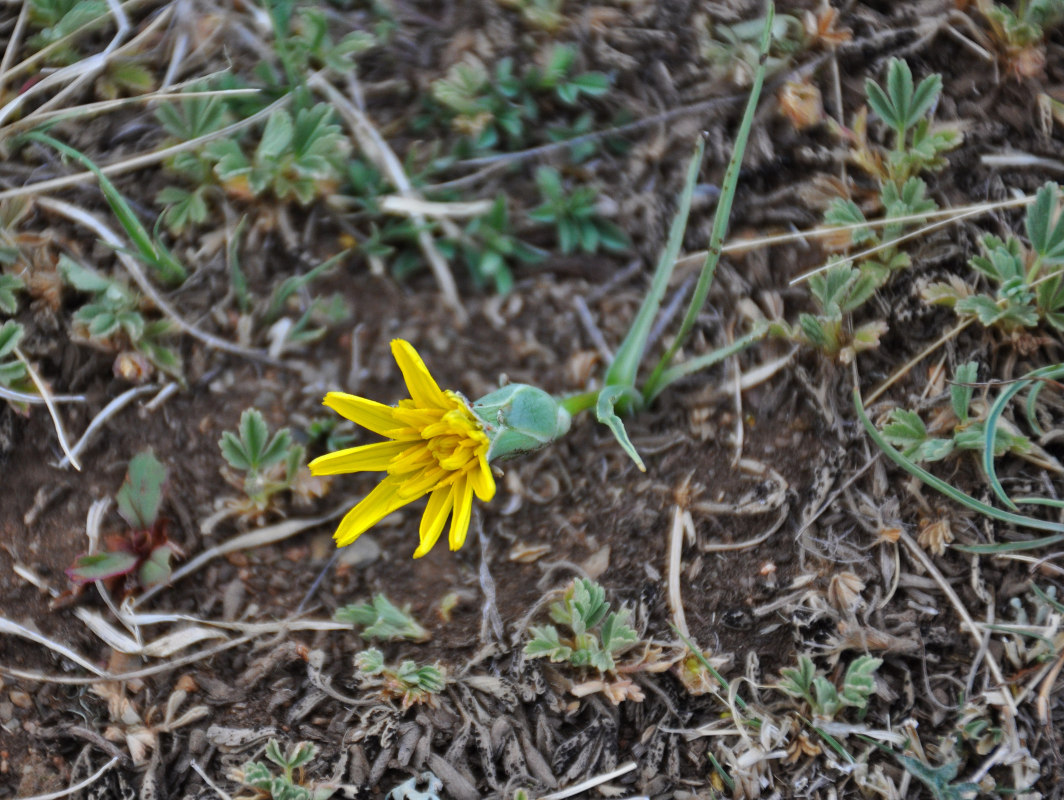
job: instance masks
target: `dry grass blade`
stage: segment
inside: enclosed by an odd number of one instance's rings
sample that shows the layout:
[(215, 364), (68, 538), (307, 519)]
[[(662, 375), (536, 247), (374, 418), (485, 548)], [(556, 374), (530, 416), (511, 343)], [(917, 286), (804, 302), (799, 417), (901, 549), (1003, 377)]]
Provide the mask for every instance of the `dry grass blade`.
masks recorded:
[(541, 796), (538, 800), (561, 800), (576, 795), (624, 775), (636, 769), (637, 764), (633, 761), (629, 761), (612, 771), (591, 778), (573, 786), (550, 794)]
[(346, 501), (343, 505), (322, 516), (308, 519), (290, 520), (237, 536), (223, 543), (212, 547), (204, 551), (175, 571), (166, 583), (158, 584), (145, 591), (133, 604), (134, 609), (148, 600), (164, 588), (172, 585), (196, 571), (215, 558), (237, 550), (249, 549), (281, 541), (303, 531), (332, 520), (349, 510), (349, 505)]
[(22, 798), (22, 800), (57, 800), (88, 788), (97, 782), (121, 760), (120, 756), (115, 756), (94, 773), (78, 783), (72, 785), (65, 789), (54, 792), (29, 796)]
[[(229, 137), (267, 118), (275, 111), (287, 105), (290, 101), (290, 96), (286, 95), (254, 114), (217, 131), (155, 151), (109, 164), (99, 166), (99, 170), (108, 177), (129, 172), (162, 162), (181, 153), (197, 150), (207, 143), (214, 140)], [(26, 196), (37, 196), (57, 190), (97, 180), (96, 175), (90, 171), (86, 171), (38, 182), (0, 192), (0, 200)]]
[(28, 374), (35, 385), (52, 419), (60, 445), (70, 463), (76, 470), (80, 471), (81, 467), (75, 455), (70, 448), (62, 422), (55, 407), (50, 391), (30, 362), (25, 357), (16, 346), (14, 353), (24, 366)]
[[(366, 156), (387, 175), (404, 197), (417, 199), (418, 197), (398, 158), (364, 113), (353, 104), (338, 90), (319, 75), (313, 75), (307, 83), (322, 91), (345, 120)], [(463, 325), (468, 318), (461, 301), (447, 261), (439, 251), (426, 227), (425, 216), (411, 209), (410, 217), (418, 228), (417, 241), (432, 270), (445, 302)]]
[(94, 664), (69, 648), (21, 625), (13, 621), (0, 616), (0, 633), (17, 636), (44, 646), (58, 655), (71, 661), (100, 677), (105, 677), (106, 673)]
[(109, 419), (114, 416), (123, 408), (139, 396), (152, 393), (159, 388), (154, 385), (145, 385), (127, 390), (110, 401), (92, 420), (78, 441), (71, 450), (69, 456), (65, 456), (56, 464), (60, 468), (64, 468), (71, 463), (71, 457), (78, 457), (96, 434)]

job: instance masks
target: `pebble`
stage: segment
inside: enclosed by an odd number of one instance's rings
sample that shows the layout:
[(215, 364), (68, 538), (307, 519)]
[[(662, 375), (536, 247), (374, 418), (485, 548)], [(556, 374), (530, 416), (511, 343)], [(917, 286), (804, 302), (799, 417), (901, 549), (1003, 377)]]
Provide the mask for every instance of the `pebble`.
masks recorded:
[(20, 691), (14, 690), (9, 693), (10, 702), (19, 708), (28, 709), (32, 707), (32, 699), (28, 693)]

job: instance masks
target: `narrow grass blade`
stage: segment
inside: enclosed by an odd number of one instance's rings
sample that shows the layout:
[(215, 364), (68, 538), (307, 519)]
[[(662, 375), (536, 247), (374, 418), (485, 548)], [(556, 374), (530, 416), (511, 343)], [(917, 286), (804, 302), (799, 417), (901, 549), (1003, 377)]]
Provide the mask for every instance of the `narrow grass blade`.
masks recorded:
[(762, 339), (767, 331), (767, 325), (759, 325), (755, 330), (728, 345), (707, 353), (665, 370), (662, 374), (655, 391), (644, 400), (648, 405), (667, 387), (678, 380), (716, 364), (731, 356), (744, 350), (751, 345)]
[(928, 485), (968, 508), (1002, 522), (1032, 529), (1056, 532), (1058, 535), (1037, 540), (1001, 543), (993, 545), (969, 546), (953, 545), (955, 549), (967, 552), (1009, 552), (1015, 550), (1033, 549), (1064, 541), (1064, 524), (1043, 520), (998, 509), (971, 497), (933, 475), (904, 456), (886, 441), (867, 415), (862, 402), (859, 389), (855, 387), (853, 396), (856, 412), (868, 435), (890, 460), (910, 474), (918, 478)]
[(606, 373), (605, 380), (606, 385), (634, 386), (639, 366), (643, 356), (647, 340), (660, 307), (677, 260), (686, 227), (695, 186), (705, 147), (704, 141), (699, 137), (689, 163), (679, 203), (671, 225), (667, 242), (656, 267), (650, 288), (624, 340), (618, 349)]
[(759, 52), (759, 60), (747, 105), (736, 137), (734, 149), (723, 179), (709, 244), (703, 267), (685, 315), (671, 345), (655, 367), (643, 389), (644, 399), (659, 394), (663, 374), (690, 333), (707, 297), (720, 257), (738, 181), (740, 168), (764, 81), (766, 69), (765, 61), (771, 42), (775, 10), (774, 3), (770, 0), (767, 5)]
[[(998, 422), (1005, 408), (1012, 398), (1025, 389), (1035, 384), (1032, 394), (1036, 397), (1042, 386), (1041, 380), (1053, 380), (1064, 375), (1064, 365), (1057, 364), (1032, 371), (1019, 380), (1005, 386), (991, 407), (986, 420), (983, 459), (984, 470), (994, 492), (1000, 500), (1013, 509), (1018, 509), (1016, 503), (1007, 495), (997, 476), (994, 461), (994, 449), (996, 441)], [(1055, 501), (1025, 499), (1024, 502), (1043, 505), (1056, 505)], [(1033, 419), (1033, 401), (1029, 400), (1027, 415)]]
[(25, 138), (52, 147), (64, 155), (77, 161), (94, 174), (98, 181), (102, 192), (117, 219), (129, 237), (142, 260), (154, 269), (161, 280), (170, 285), (181, 284), (187, 277), (187, 271), (161, 243), (153, 239), (123, 196), (93, 161), (81, 152), (50, 136), (39, 132), (30, 132)]

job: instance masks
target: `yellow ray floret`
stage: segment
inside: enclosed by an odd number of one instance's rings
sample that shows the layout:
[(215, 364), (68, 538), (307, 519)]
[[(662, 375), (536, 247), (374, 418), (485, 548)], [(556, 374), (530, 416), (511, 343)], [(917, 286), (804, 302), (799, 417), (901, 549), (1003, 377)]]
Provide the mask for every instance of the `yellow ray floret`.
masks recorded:
[(450, 516), (449, 545), (455, 551), (464, 543), (470, 523), (473, 494), (483, 501), (490, 501), (495, 493), (495, 483), (487, 461), (490, 440), (464, 400), (453, 392), (441, 390), (410, 343), (396, 339), (391, 342), (392, 352), (403, 375), (410, 397), (393, 407), (345, 393), (329, 392), (323, 403), (351, 421), (390, 440), (329, 453), (312, 461), (309, 466), (314, 476), (364, 471), (388, 472), (386, 477), (344, 517), (334, 535), (338, 546), (346, 546), (394, 510), (427, 494), (429, 498), (420, 525), (420, 544), (413, 557), (420, 557), (432, 550)]

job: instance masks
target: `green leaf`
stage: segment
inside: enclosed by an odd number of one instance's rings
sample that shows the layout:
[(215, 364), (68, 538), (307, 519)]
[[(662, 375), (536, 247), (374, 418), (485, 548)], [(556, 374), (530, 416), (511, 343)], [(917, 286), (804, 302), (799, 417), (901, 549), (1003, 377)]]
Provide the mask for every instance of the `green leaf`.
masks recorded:
[(1028, 206), (1026, 217), (1026, 230), (1034, 250), (1048, 263), (1059, 263), (1064, 261), (1064, 216), (1061, 212), (1060, 187), (1054, 183), (1046, 183), (1037, 192), (1033, 203)]
[(267, 425), (261, 412), (254, 408), (243, 410), (239, 424), (239, 434), (241, 443), (252, 468), (258, 469), (262, 464), (262, 458), (266, 451), (269, 434)]
[(638, 641), (638, 635), (636, 631), (627, 625), (629, 613), (625, 610), (611, 613), (605, 618), (600, 631), (603, 649), (611, 654), (616, 654), (626, 649)]
[(224, 458), (234, 468), (240, 470), (248, 470), (252, 468), (252, 460), (238, 437), (230, 431), (224, 431), (218, 443)]
[(148, 529), (155, 523), (161, 503), (163, 486), (167, 477), (167, 469), (149, 450), (138, 454), (130, 461), (126, 477), (116, 496), (119, 513), (132, 528), (140, 530)]
[(813, 709), (815, 714), (830, 719), (841, 709), (843, 704), (834, 685), (823, 676), (816, 676), (813, 681)]
[(24, 334), (23, 326), (19, 323), (13, 320), (6, 320), (0, 328), (0, 358), (6, 357), (12, 353), (17, 346)]
[(903, 455), (910, 458), (916, 451), (928, 438), (928, 433), (924, 423), (917, 413), (901, 408), (891, 409), (887, 424), (882, 427), (882, 438), (901, 449)]
[(547, 657), (553, 662), (561, 662), (569, 660), (573, 650), (561, 642), (557, 629), (552, 625), (534, 626), (529, 628), (530, 639), (523, 650), (524, 654), (532, 658)]
[(399, 610), (384, 594), (376, 594), (371, 603), (351, 604), (334, 611), (333, 619), (339, 622), (345, 622), (365, 628), (360, 635), (367, 640), (375, 638), (386, 641), (403, 639), (420, 642), (427, 641), (430, 637), (428, 631), (416, 621), (410, 613), (409, 606)]
[(845, 675), (841, 697), (844, 704), (864, 710), (875, 688), (874, 674), (883, 662), (880, 658), (862, 655), (850, 663)]
[(74, 566), (66, 570), (68, 576), (77, 583), (86, 583), (111, 578), (130, 573), (135, 567), (138, 561), (137, 557), (131, 553), (123, 551), (100, 553), (80, 556), (75, 562)]
[(977, 381), (978, 365), (974, 360), (959, 366), (956, 371), (950, 388), (951, 404), (955, 415), (962, 424), (969, 419), (969, 408), (974, 389), (972, 385)]
[(366, 675), (376, 675), (383, 671), (384, 660), (383, 659), (383, 654), (379, 649), (371, 648), (357, 654), (355, 660), (355, 664), (358, 671)]
[[(833, 198), (824, 214), (824, 220), (826, 224), (839, 226), (860, 225), (867, 221), (862, 211), (852, 200), (841, 198)], [(851, 229), (851, 240), (855, 245), (868, 241), (875, 241), (876, 237), (871, 228), (860, 227)]]
[(806, 699), (811, 702), (812, 698), (811, 690), (816, 673), (815, 667), (811, 659), (803, 654), (799, 655), (797, 668), (782, 668), (781, 673), (781, 680), (777, 686), (779, 690), (793, 697)]
[(18, 307), (18, 303), (16, 298), (14, 292), (24, 288), (24, 283), (16, 275), (0, 274), (0, 310), (8, 314), (16, 314)]
[(622, 421), (613, 409), (621, 399), (638, 405), (643, 397), (630, 386), (615, 385), (606, 387), (600, 391), (596, 405), (596, 414), (598, 421), (608, 427), (621, 447), (633, 461), (641, 472), (647, 471), (645, 465), (629, 438)]
[(141, 586), (147, 588), (164, 583), (169, 580), (171, 573), (170, 559), (172, 555), (172, 548), (164, 545), (154, 549), (148, 559), (143, 562), (138, 571), (138, 579)]

